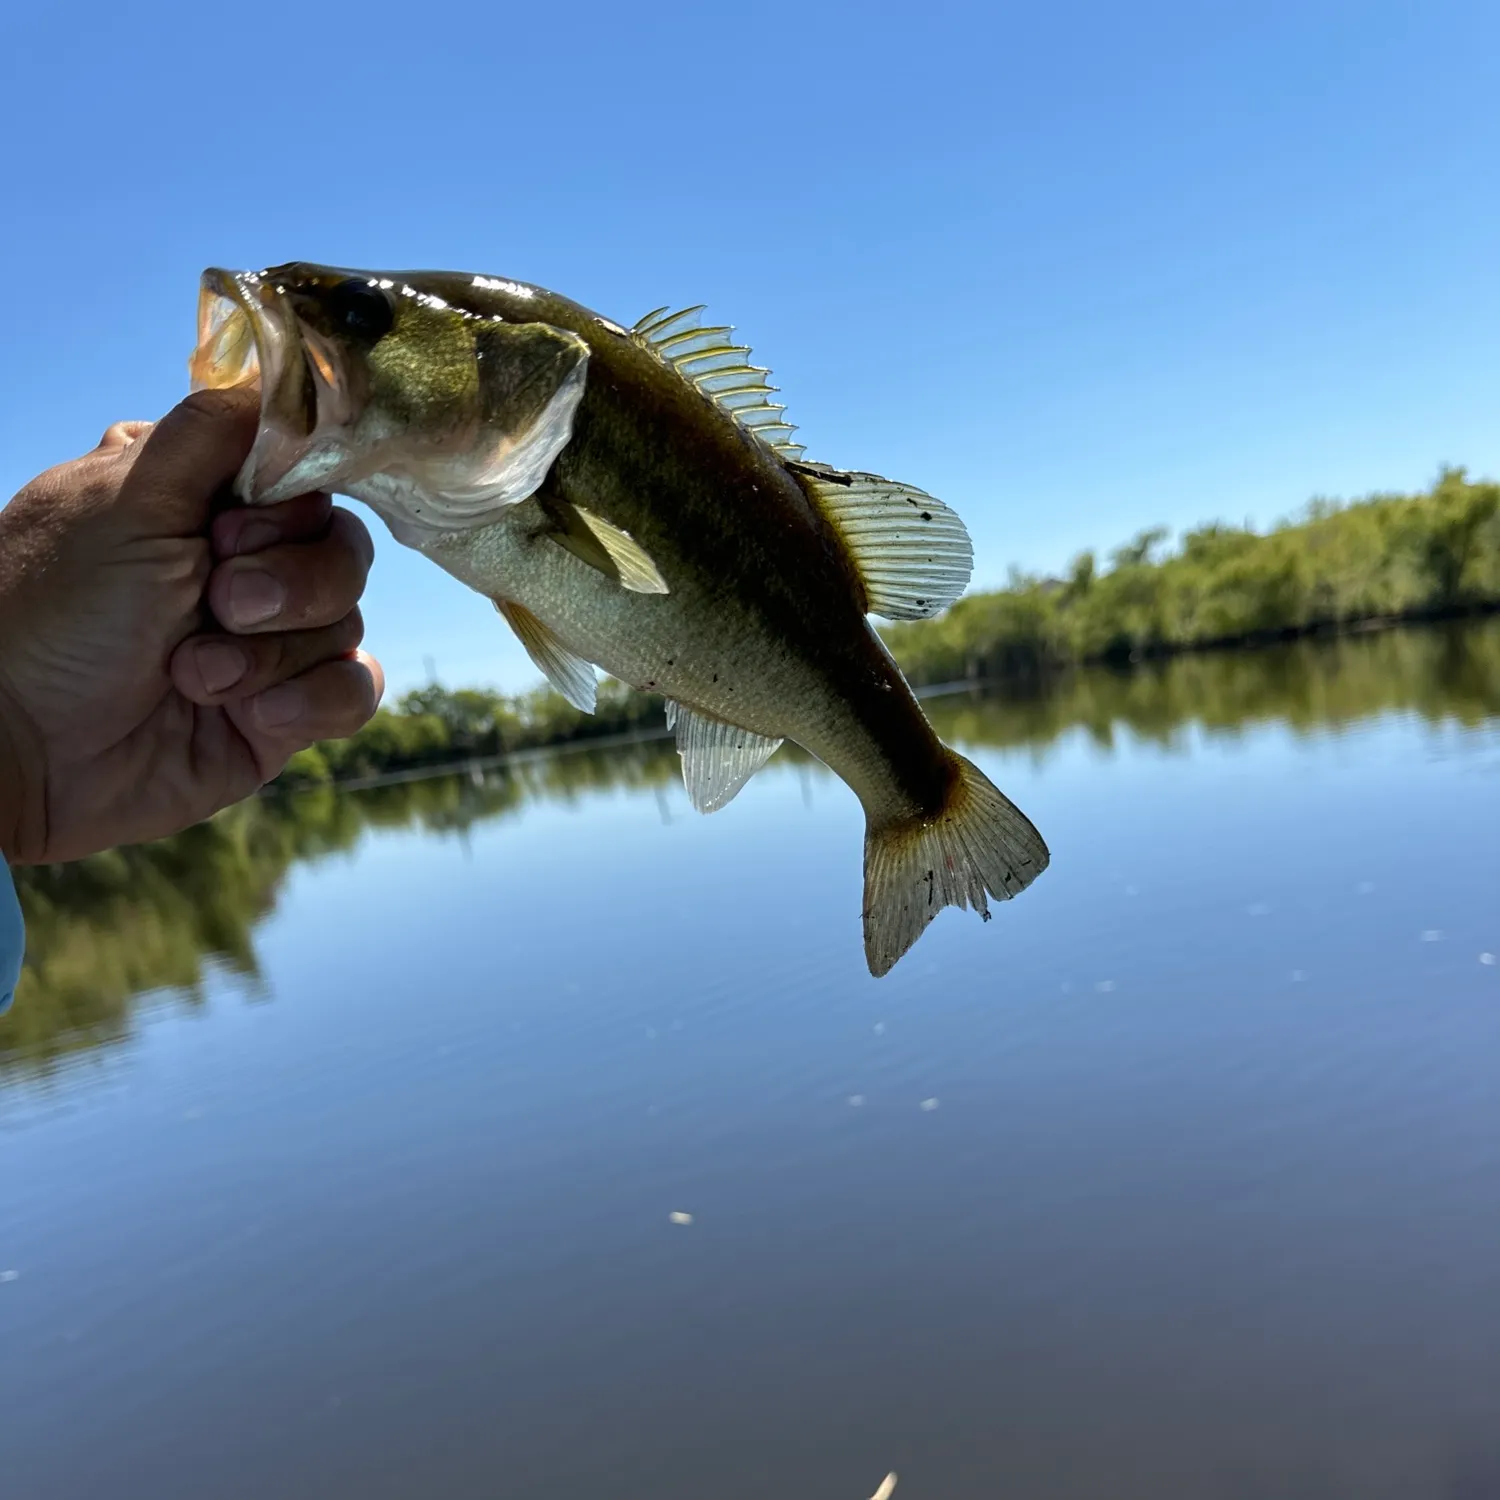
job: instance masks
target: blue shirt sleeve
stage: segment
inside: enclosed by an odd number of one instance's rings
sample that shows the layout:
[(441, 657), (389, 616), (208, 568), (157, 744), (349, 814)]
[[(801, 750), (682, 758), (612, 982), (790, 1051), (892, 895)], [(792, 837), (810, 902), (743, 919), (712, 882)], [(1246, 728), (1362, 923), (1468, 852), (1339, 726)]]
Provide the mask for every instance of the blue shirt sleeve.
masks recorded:
[(0, 1016), (10, 1008), (20, 975), (25, 941), (23, 918), (11, 875), (4, 858), (0, 855)]

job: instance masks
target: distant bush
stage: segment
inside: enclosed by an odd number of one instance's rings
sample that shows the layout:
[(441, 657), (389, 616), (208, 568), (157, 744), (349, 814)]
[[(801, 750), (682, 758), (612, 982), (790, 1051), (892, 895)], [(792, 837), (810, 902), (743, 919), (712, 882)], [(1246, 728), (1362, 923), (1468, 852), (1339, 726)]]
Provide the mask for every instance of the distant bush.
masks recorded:
[[(1377, 619), (1436, 617), (1500, 605), (1500, 485), (1470, 482), (1462, 469), (1448, 469), (1427, 494), (1376, 496), (1348, 504), (1319, 500), (1267, 533), (1212, 522), (1185, 533), (1171, 552), (1165, 527), (1147, 529), (1113, 551), (1102, 570), (1092, 552), (1079, 554), (1062, 580), (1014, 573), (1006, 589), (970, 594), (937, 620), (890, 626), (881, 633), (913, 684), (1024, 677), (1079, 662), (1135, 659), (1212, 646), (1226, 646)], [(545, 686), (519, 696), (433, 685), (408, 693), (352, 738), (324, 743), (295, 756), (280, 780), (291, 786), (347, 780), (661, 727), (663, 700), (608, 679), (600, 684), (597, 713), (586, 716)]]
[(1100, 570), (1092, 553), (1080, 554), (1064, 580), (1014, 575), (1008, 588), (969, 595), (938, 620), (895, 625), (881, 633), (914, 684), (1012, 676), (1085, 661), (1138, 658), (1185, 649), (1238, 644), (1378, 619), (1433, 618), (1500, 606), (1500, 484), (1470, 482), (1462, 469), (1447, 469), (1429, 493), (1379, 495), (1346, 505), (1321, 499), (1267, 533), (1215, 523), (1184, 533), (1175, 551), (1165, 552), (1166, 530), (1146, 530), (1111, 555), (1109, 568)]
[(347, 739), (323, 742), (294, 756), (278, 780), (285, 786), (301, 786), (369, 777), (393, 770), (440, 766), (509, 753), (611, 736), (664, 725), (664, 701), (658, 696), (636, 692), (609, 678), (600, 684), (596, 714), (584, 714), (545, 686), (517, 696), (477, 689), (451, 689), (434, 685), (406, 693), (393, 708), (381, 708), (362, 730)]

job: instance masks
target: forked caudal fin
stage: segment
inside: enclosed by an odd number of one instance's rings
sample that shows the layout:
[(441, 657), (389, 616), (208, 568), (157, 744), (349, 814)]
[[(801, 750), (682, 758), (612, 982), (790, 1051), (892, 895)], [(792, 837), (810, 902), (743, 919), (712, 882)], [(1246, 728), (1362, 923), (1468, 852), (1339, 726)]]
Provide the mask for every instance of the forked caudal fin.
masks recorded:
[(865, 858), (864, 940), (868, 965), (874, 977), (886, 975), (944, 906), (972, 907), (989, 920), (987, 895), (1003, 901), (1025, 889), (1046, 867), (1050, 858), (1046, 844), (1028, 819), (969, 761), (954, 753), (957, 770), (946, 806), (936, 816), (867, 828)]

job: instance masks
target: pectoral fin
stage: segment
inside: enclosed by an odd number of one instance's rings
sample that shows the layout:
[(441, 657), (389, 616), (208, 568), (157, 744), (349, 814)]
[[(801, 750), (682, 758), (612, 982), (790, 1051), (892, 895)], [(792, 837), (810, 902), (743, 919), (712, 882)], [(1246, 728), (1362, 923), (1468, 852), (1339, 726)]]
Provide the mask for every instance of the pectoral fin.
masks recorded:
[(493, 604), (514, 631), (534, 663), (560, 695), (582, 712), (593, 714), (596, 706), (597, 683), (594, 666), (568, 649), (540, 619), (524, 607), (511, 601), (494, 599)]
[(548, 495), (542, 503), (554, 527), (549, 534), (552, 540), (629, 591), (651, 594), (667, 594), (669, 589), (649, 555), (629, 534), (588, 510)]

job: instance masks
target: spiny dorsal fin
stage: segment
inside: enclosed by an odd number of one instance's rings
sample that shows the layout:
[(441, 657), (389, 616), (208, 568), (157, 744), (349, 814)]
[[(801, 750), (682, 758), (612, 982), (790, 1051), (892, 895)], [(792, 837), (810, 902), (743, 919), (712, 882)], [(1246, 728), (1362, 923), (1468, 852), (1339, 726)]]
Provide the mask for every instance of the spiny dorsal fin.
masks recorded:
[(871, 474), (840, 471), (825, 465), (797, 462), (788, 466), (803, 477), (817, 507), (842, 539), (866, 587), (868, 612), (893, 620), (931, 618), (959, 598), (967, 587), (973, 564), (972, 545), (962, 521), (949, 507), (919, 489)]
[(568, 649), (548, 626), (525, 607), (511, 601), (493, 599), (494, 605), (514, 631), (535, 665), (566, 700), (582, 712), (593, 714), (596, 707), (597, 685), (594, 666)]
[(781, 738), (771, 739), (734, 726), (668, 699), (666, 706), (667, 726), (675, 731), (677, 749), (682, 759), (684, 780), (691, 804), (698, 811), (707, 814), (726, 806), (783, 742)]
[(553, 540), (584, 562), (617, 582), (628, 591), (651, 594), (666, 594), (670, 590), (649, 555), (629, 534), (587, 509), (552, 496), (543, 496), (542, 504), (554, 526), (550, 534)]
[(662, 308), (648, 314), (634, 325), (632, 335), (783, 459), (797, 459), (806, 450), (791, 438), (796, 429), (785, 420), (785, 406), (771, 400), (777, 389), (768, 383), (769, 370), (750, 364), (750, 348), (730, 342), (733, 329), (728, 326), (704, 327), (699, 320), (704, 309), (701, 305), (675, 312)]

